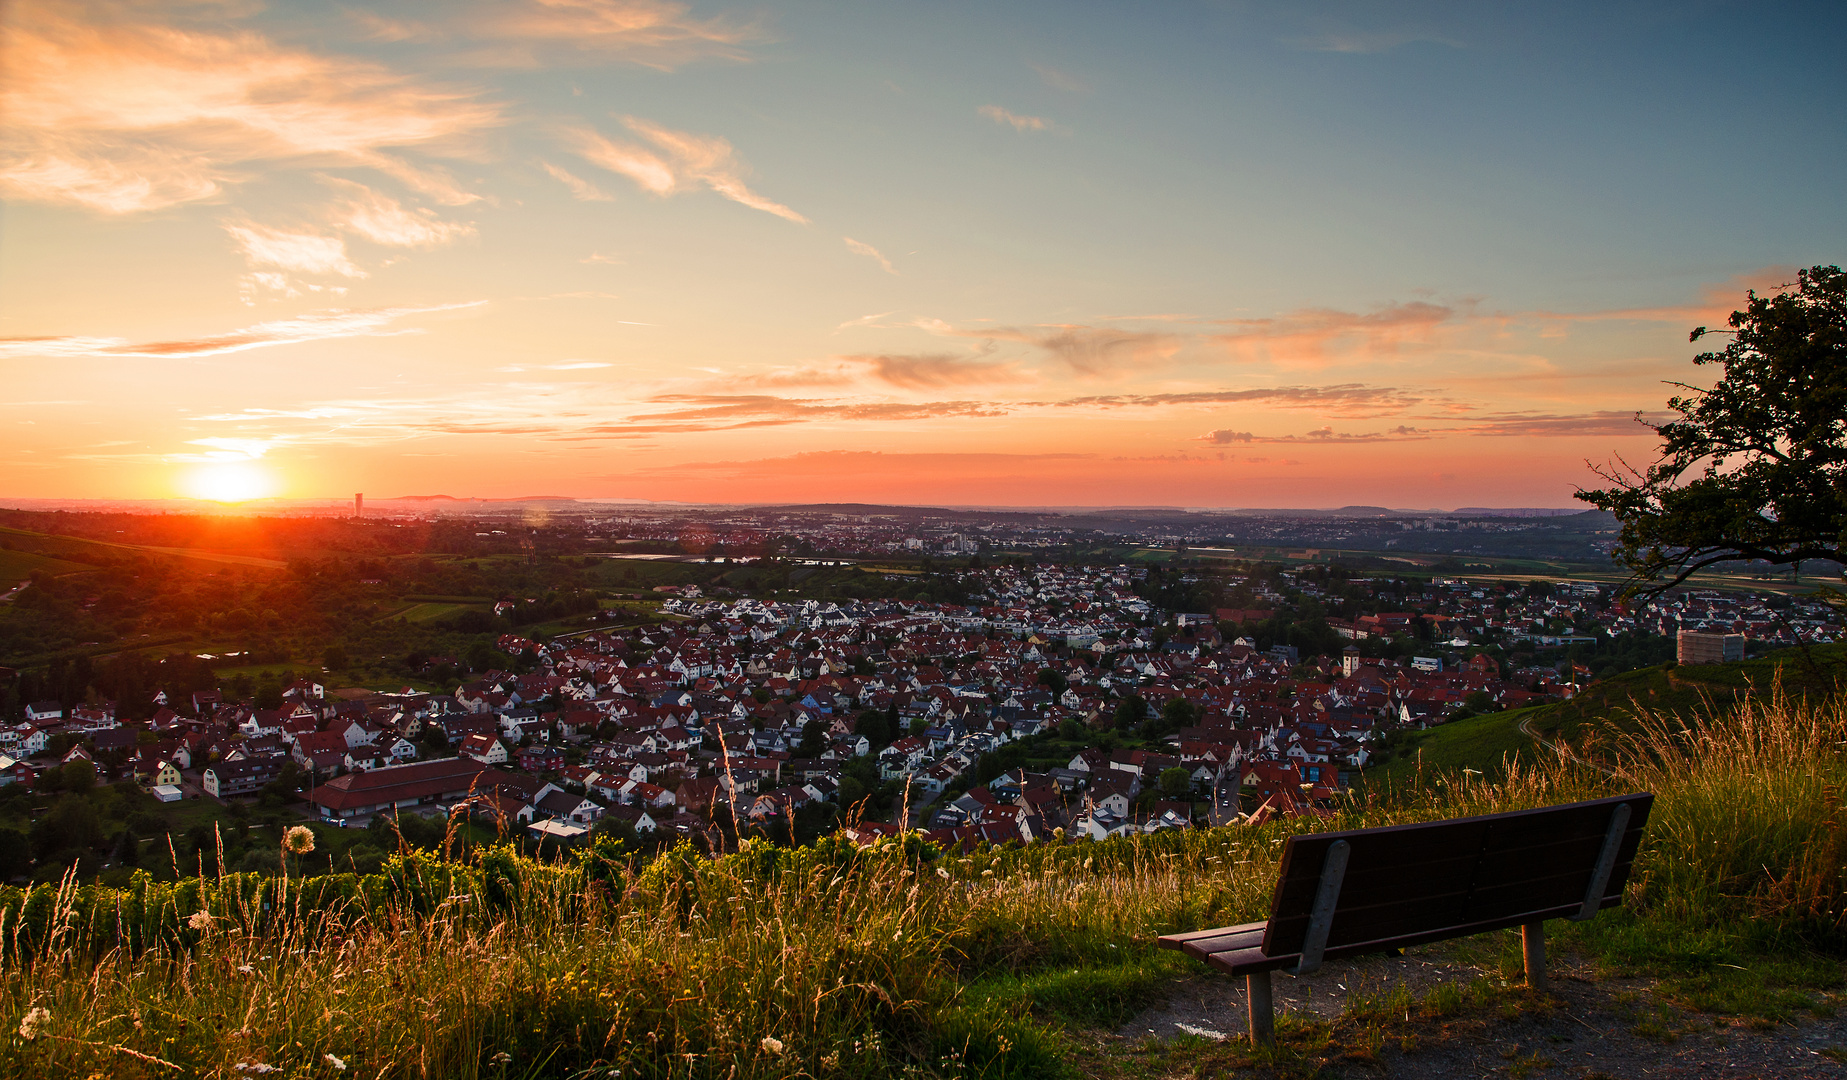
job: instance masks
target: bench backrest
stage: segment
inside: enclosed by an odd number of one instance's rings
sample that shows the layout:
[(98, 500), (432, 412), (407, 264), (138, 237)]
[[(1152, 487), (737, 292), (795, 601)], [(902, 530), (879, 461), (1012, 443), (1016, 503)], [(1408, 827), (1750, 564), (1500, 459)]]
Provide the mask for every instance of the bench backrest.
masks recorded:
[[(1262, 947), (1266, 956), (1312, 953), (1314, 965), (1324, 950), (1330, 956), (1363, 952), (1370, 943), (1413, 944), (1566, 916), (1587, 917), (1600, 908), (1619, 904), (1654, 796), (1644, 793), (1523, 811), (1371, 829), (1295, 836), (1287, 842)], [(1310, 930), (1318, 893), (1333, 916)], [(1601, 862), (1604, 881), (1594, 889)], [(1325, 946), (1314, 940), (1325, 932)]]

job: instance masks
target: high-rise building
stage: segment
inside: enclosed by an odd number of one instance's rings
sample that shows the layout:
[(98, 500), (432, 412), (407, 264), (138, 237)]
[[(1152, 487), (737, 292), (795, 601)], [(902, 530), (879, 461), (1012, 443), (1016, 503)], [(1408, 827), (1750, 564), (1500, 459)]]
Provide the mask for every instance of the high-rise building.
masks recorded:
[(1741, 634), (1708, 633), (1682, 630), (1677, 633), (1677, 659), (1680, 664), (1709, 664), (1744, 660), (1745, 637)]
[(356, 493), (354, 497), (354, 516), (363, 516), (363, 493)]

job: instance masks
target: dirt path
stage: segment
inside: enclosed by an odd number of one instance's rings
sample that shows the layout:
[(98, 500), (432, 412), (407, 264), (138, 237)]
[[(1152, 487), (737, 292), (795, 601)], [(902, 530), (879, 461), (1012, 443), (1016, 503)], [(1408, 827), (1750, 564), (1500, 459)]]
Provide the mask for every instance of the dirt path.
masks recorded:
[[(1124, 1064), (1123, 1076), (1307, 1076), (1439, 1080), (1485, 1077), (1635, 1078), (1847, 1078), (1847, 1017), (1837, 1015), (1775, 1025), (1701, 1015), (1661, 1001), (1647, 979), (1596, 978), (1589, 969), (1555, 962), (1550, 993), (1542, 999), (1500, 989), (1497, 977), (1436, 947), (1397, 957), (1334, 962), (1308, 977), (1275, 976), (1274, 993), (1286, 1044), (1297, 1048), (1278, 1064), (1254, 1065), (1242, 1042), (1247, 1033), (1243, 981), (1204, 973), (1176, 981), (1166, 999), (1118, 1029), (1101, 1055)], [(1291, 1025), (1288, 1015), (1322, 1024)]]

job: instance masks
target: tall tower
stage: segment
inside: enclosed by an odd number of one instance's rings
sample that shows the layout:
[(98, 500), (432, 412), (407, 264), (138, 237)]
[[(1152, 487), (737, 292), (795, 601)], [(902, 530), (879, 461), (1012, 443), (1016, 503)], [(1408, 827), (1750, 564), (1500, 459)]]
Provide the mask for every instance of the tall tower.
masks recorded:
[(356, 493), (354, 497), (354, 517), (363, 516), (364, 498), (362, 493)]

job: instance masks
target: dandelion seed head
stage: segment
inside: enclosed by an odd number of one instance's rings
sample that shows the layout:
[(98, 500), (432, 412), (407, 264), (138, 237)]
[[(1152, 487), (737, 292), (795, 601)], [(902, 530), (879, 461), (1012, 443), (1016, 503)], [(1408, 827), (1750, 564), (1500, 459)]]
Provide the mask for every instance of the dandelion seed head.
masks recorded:
[(19, 1027), (19, 1035), (26, 1040), (33, 1040), (45, 1034), (50, 1025), (51, 1015), (48, 1009), (44, 1007), (34, 1007), (26, 1013)]
[(772, 1036), (764, 1036), (759, 1043), (764, 1052), (773, 1055), (781, 1055), (784, 1051), (785, 1047), (782, 1041)]
[(191, 929), (198, 931), (209, 930), (213, 924), (213, 917), (207, 912), (202, 910), (192, 914), (188, 917), (187, 924)]
[(296, 825), (287, 830), (284, 837), (284, 846), (290, 854), (303, 855), (313, 852), (315, 848), (315, 839), (313, 831), (306, 826)]

